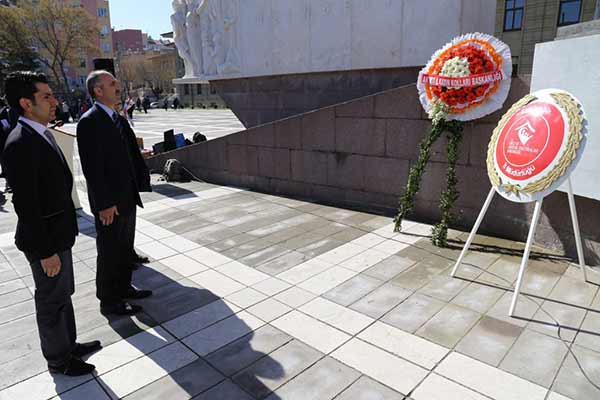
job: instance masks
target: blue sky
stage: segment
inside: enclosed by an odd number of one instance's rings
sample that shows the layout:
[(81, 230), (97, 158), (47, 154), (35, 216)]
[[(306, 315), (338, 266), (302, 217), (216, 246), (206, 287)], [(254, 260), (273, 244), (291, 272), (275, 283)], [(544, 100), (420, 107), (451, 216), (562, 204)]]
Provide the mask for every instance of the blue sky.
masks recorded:
[(171, 31), (170, 16), (172, 12), (171, 0), (110, 0), (109, 4), (111, 16), (111, 24), (116, 30), (125, 29), (140, 29), (144, 32), (148, 33), (154, 38), (160, 38), (160, 34)]

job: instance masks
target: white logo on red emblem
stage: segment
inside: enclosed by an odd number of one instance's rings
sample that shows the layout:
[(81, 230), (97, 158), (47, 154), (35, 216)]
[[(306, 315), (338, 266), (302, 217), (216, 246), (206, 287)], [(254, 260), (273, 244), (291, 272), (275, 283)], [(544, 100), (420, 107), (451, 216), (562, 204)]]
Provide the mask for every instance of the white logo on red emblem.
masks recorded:
[(518, 136), (522, 144), (525, 145), (532, 137), (535, 132), (535, 130), (531, 125), (529, 121), (526, 121), (524, 124), (516, 128), (518, 132)]
[(523, 107), (508, 120), (500, 135), (495, 152), (497, 164), (501, 173), (505, 176), (515, 181), (521, 181), (533, 178), (549, 168), (558, 156), (564, 137), (564, 123), (563, 118), (559, 110), (554, 104), (543, 101), (535, 101)]

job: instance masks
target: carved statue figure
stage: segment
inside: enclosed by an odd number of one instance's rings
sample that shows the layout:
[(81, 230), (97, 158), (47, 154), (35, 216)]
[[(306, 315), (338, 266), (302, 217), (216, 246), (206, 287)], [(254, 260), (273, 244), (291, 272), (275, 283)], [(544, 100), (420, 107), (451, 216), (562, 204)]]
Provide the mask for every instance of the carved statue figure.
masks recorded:
[(174, 33), (175, 42), (183, 59), (186, 70), (186, 77), (193, 76), (199, 77), (204, 76), (225, 75), (240, 72), (240, 65), (238, 53), (238, 43), (236, 25), (238, 19), (238, 4), (236, 0), (173, 0), (174, 13), (171, 17)]
[(209, 76), (218, 74), (214, 58), (214, 45), (212, 31), (212, 22), (209, 13), (209, 0), (202, 0), (197, 8), (196, 12), (200, 19), (201, 29), (201, 48), (203, 60), (203, 70), (205, 75)]
[(174, 34), (174, 40), (180, 55), (183, 60), (185, 69), (185, 77), (192, 76), (195, 72), (195, 63), (192, 57), (190, 44), (188, 40), (186, 23), (187, 5), (185, 0), (173, 0), (172, 5), (174, 13), (170, 16)]
[(187, 13), (185, 18), (187, 30), (187, 37), (190, 47), (191, 56), (194, 61), (194, 76), (198, 77), (204, 75), (206, 72), (203, 67), (202, 34), (202, 27), (200, 15), (198, 13), (198, 9), (205, 0), (185, 0), (187, 5)]
[(238, 54), (237, 36), (236, 25), (235, 25), (238, 20), (236, 2), (229, 2), (225, 4), (221, 3), (225, 10), (223, 14), (223, 26), (224, 30), (223, 35), (223, 41), (226, 53), (225, 56), (224, 63), (220, 65), (220, 74), (225, 74), (240, 73), (240, 66)]

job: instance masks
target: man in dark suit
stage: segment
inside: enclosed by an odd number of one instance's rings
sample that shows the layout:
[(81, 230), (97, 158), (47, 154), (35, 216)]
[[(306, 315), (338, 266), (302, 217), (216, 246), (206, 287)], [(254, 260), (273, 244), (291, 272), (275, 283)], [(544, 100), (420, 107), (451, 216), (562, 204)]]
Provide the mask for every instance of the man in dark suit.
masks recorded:
[(153, 294), (149, 290), (138, 290), (131, 285), (132, 270), (130, 245), (133, 241), (135, 230), (136, 206), (142, 207), (142, 202), (138, 192), (138, 185), (128, 142), (124, 137), (118, 115), (113, 108), (120, 98), (120, 87), (113, 75), (106, 71), (92, 71), (88, 77), (86, 83), (89, 94), (96, 102), (80, 119), (77, 128), (77, 140), (81, 164), (87, 183), (90, 205), (95, 218), (97, 237), (97, 273), (96, 277), (97, 295), (100, 301), (101, 313), (106, 314), (131, 315), (143, 310), (141, 306), (127, 303), (124, 299), (141, 299)]
[(8, 181), (13, 189), (13, 201), (18, 218), (15, 240), (18, 249), (23, 251), (30, 264), (36, 289), (35, 294), (36, 316), (42, 352), (47, 361), (50, 371), (72, 376), (88, 374), (94, 370), (94, 366), (81, 361), (81, 357), (101, 348), (100, 342), (76, 343), (76, 328), (71, 296), (74, 292), (73, 268), (71, 250), (78, 232), (75, 208), (71, 197), (73, 179), (65, 159), (52, 134), (47, 128), (47, 124), (54, 119), (57, 103), (43, 73), (19, 72), (9, 75), (6, 81), (6, 92), (9, 103), (20, 115), (17, 125), (8, 137), (3, 155), (2, 163)]

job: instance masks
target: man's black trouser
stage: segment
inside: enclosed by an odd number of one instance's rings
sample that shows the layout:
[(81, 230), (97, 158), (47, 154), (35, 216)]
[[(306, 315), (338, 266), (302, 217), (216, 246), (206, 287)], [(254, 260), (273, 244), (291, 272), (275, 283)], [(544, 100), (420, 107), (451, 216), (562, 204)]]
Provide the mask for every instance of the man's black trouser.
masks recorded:
[(48, 277), (43, 270), (39, 258), (29, 253), (24, 253), (30, 264), (36, 289), (34, 297), (36, 309), (36, 316), (42, 352), (50, 367), (60, 366), (70, 359), (76, 340), (76, 326), (71, 296), (74, 292), (74, 282), (71, 249), (58, 253), (61, 263), (61, 268), (59, 274), (53, 277)]
[(131, 256), (135, 232), (135, 226), (136, 212), (134, 207), (132, 212), (115, 216), (112, 224), (107, 226), (102, 225), (98, 215), (95, 216), (97, 255), (97, 271), (96, 275), (97, 297), (101, 302), (101, 306), (109, 305), (122, 302), (126, 291), (130, 288), (132, 275)]

